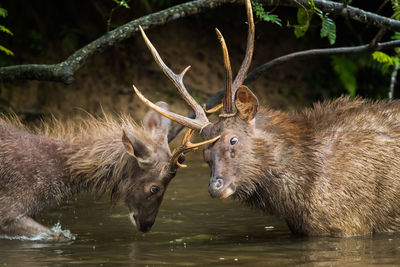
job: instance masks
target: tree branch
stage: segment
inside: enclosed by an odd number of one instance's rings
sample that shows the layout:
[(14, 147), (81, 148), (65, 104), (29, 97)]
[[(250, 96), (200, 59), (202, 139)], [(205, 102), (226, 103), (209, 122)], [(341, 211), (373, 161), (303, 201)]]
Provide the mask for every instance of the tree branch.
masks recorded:
[[(242, 3), (242, 0), (197, 0), (172, 7), (159, 12), (148, 15), (132, 21), (109, 32), (75, 52), (71, 56), (61, 63), (48, 65), (44, 64), (33, 64), (13, 66), (0, 68), (0, 81), (5, 82), (16, 80), (40, 80), (62, 82), (68, 84), (72, 83), (74, 79), (73, 75), (86, 61), (90, 57), (117, 43), (127, 39), (136, 34), (139, 24), (145, 29), (159, 25), (191, 15), (200, 13), (217, 7), (222, 5), (236, 3)], [(354, 20), (384, 28), (394, 31), (400, 31), (400, 21), (395, 20), (356, 8), (349, 5), (345, 6), (341, 3), (322, 0), (314, 0), (315, 6), (326, 12), (347, 16)], [(278, 4), (291, 7), (298, 7), (299, 3), (309, 8), (308, 0), (262, 0), (267, 5), (274, 6)]]
[(51, 65), (41, 64), (33, 64), (13, 66), (0, 68), (0, 81), (5, 82), (17, 80), (38, 80), (62, 82), (66, 84), (71, 84), (74, 80), (73, 74), (85, 63), (87, 59), (99, 53), (105, 49), (112, 46), (117, 43), (127, 39), (135, 35), (138, 30), (138, 26), (141, 25), (143, 29), (147, 29), (159, 25), (191, 15), (199, 13), (209, 9), (212, 9), (225, 4), (238, 2), (238, 0), (197, 0), (172, 7), (140, 18), (123, 25), (105, 34), (74, 53), (64, 61), (60, 63)]
[(391, 101), (393, 98), (394, 92), (394, 88), (397, 81), (397, 76), (399, 68), (397, 64), (394, 64), (391, 76), (389, 90), (388, 95), (388, 97)]
[(274, 59), (257, 67), (250, 73), (249, 73), (244, 82), (245, 84), (250, 83), (258, 78), (263, 73), (267, 70), (276, 65), (282, 64), (295, 59), (299, 59), (310, 58), (320, 56), (340, 55), (347, 54), (352, 54), (373, 51), (388, 50), (386, 49), (394, 48), (400, 46), (400, 40), (390, 41), (381, 43), (377, 43), (373, 46), (369, 44), (351, 47), (328, 48), (322, 49), (314, 49), (291, 53)]
[[(259, 66), (249, 73), (244, 81), (244, 84), (248, 84), (254, 81), (260, 77), (262, 73), (273, 67), (290, 61), (320, 56), (342, 55), (347, 54), (353, 54), (371, 51), (376, 51), (389, 49), (400, 46), (400, 40), (388, 41), (390, 42), (376, 43), (373, 47), (371, 44), (367, 44), (359, 46), (351, 47), (330, 48), (322, 49), (314, 49), (291, 53), (274, 59)], [(206, 109), (209, 109), (221, 103), (223, 96), (223, 89), (221, 89), (206, 101)], [(168, 136), (168, 142), (172, 141), (179, 133), (184, 127), (179, 124), (175, 124), (170, 130)], [(192, 110), (188, 113), (188, 117), (194, 118), (194, 114)]]
[[(379, 28), (386, 28), (393, 31), (400, 31), (400, 21), (378, 15), (374, 13), (365, 11), (361, 9), (340, 3), (331, 1), (323, 0), (313, 0), (315, 6), (325, 12), (333, 14), (337, 14), (343, 16), (348, 16), (352, 19), (366, 24), (370, 24), (375, 26)], [(280, 0), (280, 5), (285, 6), (292, 7), (296, 6), (296, 2), (310, 9), (309, 0), (295, 0), (297, 1), (289, 0)], [(265, 4), (272, 5), (279, 0), (264, 0)]]

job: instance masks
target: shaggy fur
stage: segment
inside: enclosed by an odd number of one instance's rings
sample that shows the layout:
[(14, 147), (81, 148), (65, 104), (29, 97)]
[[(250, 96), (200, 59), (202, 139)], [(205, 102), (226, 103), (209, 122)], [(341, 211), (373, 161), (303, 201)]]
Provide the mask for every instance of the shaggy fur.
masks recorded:
[[(205, 159), (210, 165), (212, 170), (211, 177), (222, 178), (226, 184), (221, 190), (209, 189), (213, 197), (222, 197), (227, 186), (235, 189), (233, 196), (252, 206), (284, 218), (293, 232), (297, 234), (313, 236), (345, 236), (362, 235), (377, 232), (385, 232), (400, 231), (400, 100), (370, 102), (358, 98), (353, 100), (346, 97), (342, 97), (336, 100), (319, 103), (299, 113), (286, 113), (269, 109), (260, 109), (254, 119), (248, 123), (238, 116), (221, 120), (203, 131), (204, 140), (220, 134), (221, 139), (204, 151)], [(231, 137), (238, 137), (238, 142), (234, 145), (230, 144)]]
[[(171, 156), (167, 141), (169, 122), (150, 110), (142, 127), (137, 125), (129, 117), (123, 116), (116, 118), (106, 116), (102, 119), (89, 118), (62, 123), (55, 119), (30, 132), (16, 119), (1, 119), (0, 124), (0, 235), (17, 236), (21, 235), (32, 236), (44, 232), (51, 239), (58, 238), (50, 230), (33, 220), (44, 209), (60, 201), (64, 198), (83, 191), (109, 193), (113, 200), (121, 200), (127, 204), (133, 220), (139, 230), (148, 231), (153, 223), (168, 183), (175, 174), (177, 167), (170, 162)], [(149, 191), (151, 186), (157, 186), (160, 190), (154, 194)]]

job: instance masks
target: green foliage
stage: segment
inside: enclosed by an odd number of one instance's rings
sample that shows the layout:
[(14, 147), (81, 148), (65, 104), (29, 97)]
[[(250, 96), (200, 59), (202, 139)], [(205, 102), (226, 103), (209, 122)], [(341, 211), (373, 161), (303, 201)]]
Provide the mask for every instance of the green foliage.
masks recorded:
[(14, 35), (13, 34), (9, 29), (2, 25), (0, 25), (0, 31), (1, 31), (10, 35)]
[(381, 69), (382, 74), (386, 74), (388, 71), (389, 67), (394, 65), (399, 66), (400, 66), (400, 61), (398, 56), (397, 55), (393, 56), (389, 56), (389, 55), (383, 52), (379, 51), (376, 51), (372, 53), (372, 59), (380, 63)]
[(264, 21), (271, 22), (280, 26), (282, 26), (281, 20), (278, 16), (265, 11), (261, 3), (256, 2), (252, 1), (252, 6), (255, 13), (258, 18)]
[(398, 0), (394, 0), (396, 1), (392, 1), (392, 8), (394, 12), (393, 17), (394, 19), (398, 20), (400, 17), (400, 1)]
[[(386, 74), (387, 73), (390, 66), (392, 66), (396, 65), (397, 69), (400, 65), (400, 59), (398, 53), (400, 53), (400, 48), (396, 48), (397, 55), (391, 56), (385, 53), (380, 51), (376, 51), (372, 53), (372, 57), (374, 61), (378, 62), (380, 66), (382, 74)], [(393, 0), (392, 3), (392, 8), (394, 13), (393, 16), (394, 19), (399, 20), (400, 18), (400, 0)], [(395, 32), (391, 38), (391, 39), (396, 40), (400, 40), (400, 34), (399, 32)]]
[(15, 54), (12, 52), (12, 51), (1, 45), (0, 46), (0, 51), (4, 52), (6, 54), (11, 56)]
[(126, 8), (130, 8), (130, 5), (129, 7), (128, 3), (130, 0), (125, 1), (123, 0), (111, 0), (117, 4), (117, 5), (122, 6)]
[(328, 14), (322, 14), (324, 15), (320, 16), (322, 21), (322, 25), (321, 32), (320, 31), (321, 38), (326, 37), (328, 38), (330, 44), (332, 45), (335, 43), (336, 39), (336, 25), (334, 21), (328, 17)]
[(306, 9), (300, 8), (299, 8), (297, 12), (297, 19), (298, 25), (295, 25), (294, 32), (296, 38), (299, 38), (305, 35), (305, 34), (309, 28), (312, 15), (312, 13), (309, 13)]
[(320, 34), (321, 38), (327, 37), (332, 46), (336, 41), (336, 25), (334, 21), (329, 17), (329, 13), (325, 13), (321, 10), (315, 6), (314, 0), (309, 1), (310, 9), (299, 8), (297, 14), (297, 19), (298, 25), (294, 25), (294, 33), (297, 38), (302, 37), (306, 33), (309, 28), (310, 22), (312, 18), (312, 14), (316, 14), (321, 20), (321, 29)]
[(355, 97), (357, 88), (357, 77), (358, 67), (356, 64), (354, 59), (350, 57), (346, 56), (332, 56), (331, 59), (331, 63), (334, 70), (339, 77), (340, 80), (342, 84), (345, 88), (351, 97)]
[(373, 59), (381, 63), (392, 65), (396, 63), (396, 58), (394, 57), (392, 57), (383, 52), (379, 51), (376, 51), (372, 53), (372, 55)]
[(395, 32), (391, 38), (391, 39), (396, 40), (400, 40), (400, 33), (399, 32)]
[[(0, 51), (4, 52), (6, 55), (10, 55), (11, 56), (15, 54), (10, 50), (2, 45), (0, 45)], [(9, 35), (13, 35), (13, 33), (7, 28), (3, 25), (0, 24), (0, 31)], [(4, 17), (3, 18), (7, 17), (8, 13), (6, 9), (2, 8), (0, 8), (0, 17)]]
[(311, 11), (318, 15), (320, 18), (322, 22), (321, 33), (320, 31), (321, 38), (326, 37), (327, 37), (331, 45), (335, 44), (336, 38), (336, 25), (333, 20), (328, 17), (329, 13), (323, 13), (320, 9), (316, 7), (314, 1), (312, 0), (309, 3), (311, 7)]
[(2, 8), (0, 8), (0, 17), (4, 17), (3, 18), (7, 17), (8, 13), (6, 9)]
[[(317, 67), (308, 73), (308, 81), (311, 90), (308, 93), (308, 97), (315, 100), (323, 98), (333, 98), (344, 94), (364, 96), (373, 99), (383, 99), (387, 98), (387, 93), (390, 76), (390, 72), (384, 74), (381, 72), (382, 68), (381, 63), (378, 62), (372, 59), (370, 53), (364, 53), (366, 54), (361, 54), (330, 57), (328, 63), (332, 68), (323, 68)], [(350, 66), (345, 65), (350, 64)]]

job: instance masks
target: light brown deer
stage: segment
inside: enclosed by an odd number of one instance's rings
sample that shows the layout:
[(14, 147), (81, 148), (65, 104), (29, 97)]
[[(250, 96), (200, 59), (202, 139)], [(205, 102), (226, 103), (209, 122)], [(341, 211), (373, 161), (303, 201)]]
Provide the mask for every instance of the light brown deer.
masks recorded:
[(194, 109), (197, 118), (191, 119), (169, 112), (165, 112), (150, 102), (134, 87), (136, 92), (147, 105), (167, 117), (200, 133), (204, 139), (219, 138), (216, 142), (208, 145), (204, 152), (204, 158), (211, 168), (209, 191), (212, 197), (222, 199), (232, 196), (263, 211), (281, 216), (285, 219), (293, 233), (311, 236), (345, 236), (362, 235), (378, 232), (400, 231), (400, 101), (366, 101), (359, 98), (353, 99), (346, 97), (315, 104), (312, 108), (293, 113), (287, 113), (267, 108), (258, 108), (258, 99), (243, 83), (252, 57), (254, 37), (254, 26), (250, 1), (246, 0), (246, 4), (249, 28), (246, 55), (238, 74), (232, 83), (232, 75), (227, 48), (221, 34), (217, 31), (222, 47), (226, 72), (226, 79), (222, 113), (217, 123), (209, 123), (206, 113), (187, 92), (182, 81), (183, 76), (187, 69), (180, 75), (174, 76), (162, 62), (154, 48), (143, 33), (145, 39), (157, 62), (177, 87), (184, 100)]
[[(153, 111), (149, 111), (144, 120), (143, 127), (139, 126), (129, 117), (121, 116), (118, 120), (108, 116), (101, 120), (92, 117), (86, 120), (76, 129), (76, 123), (68, 125), (55, 121), (42, 127), (39, 135), (29, 131), (15, 120), (0, 120), (0, 236), (15, 237), (19, 236), (32, 237), (41, 235), (43, 239), (54, 240), (65, 240), (63, 236), (38, 223), (35, 219), (44, 209), (76, 193), (87, 191), (110, 195), (112, 200), (125, 202), (129, 211), (129, 217), (138, 230), (148, 233), (154, 222), (167, 187), (182, 162), (182, 154), (196, 147), (200, 144), (191, 144), (186, 136), (183, 144), (171, 154), (168, 144), (167, 137), (170, 121)], [(157, 106), (167, 111), (167, 103), (160, 102)]]

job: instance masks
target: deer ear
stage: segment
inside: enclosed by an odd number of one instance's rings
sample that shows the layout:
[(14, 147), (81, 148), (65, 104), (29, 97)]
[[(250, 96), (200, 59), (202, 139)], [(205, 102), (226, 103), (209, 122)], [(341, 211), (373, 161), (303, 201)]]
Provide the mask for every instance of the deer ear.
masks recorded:
[[(151, 131), (156, 131), (166, 136), (168, 132), (171, 122), (169, 119), (154, 111), (155, 110), (151, 110), (149, 111), (148, 111), (143, 121), (144, 126), (146, 130)], [(168, 104), (162, 101), (160, 101), (155, 104), (157, 105), (164, 109), (168, 111)]]
[(257, 112), (258, 105), (258, 101), (257, 97), (253, 94), (249, 88), (243, 85), (241, 85), (236, 92), (235, 97), (235, 105), (239, 113), (240, 117), (248, 122), (250, 122), (255, 116)]
[(149, 156), (150, 152), (146, 145), (143, 142), (138, 139), (133, 135), (125, 130), (123, 130), (122, 138), (122, 142), (125, 148), (127, 153), (133, 157), (138, 158), (145, 159), (145, 157)]

